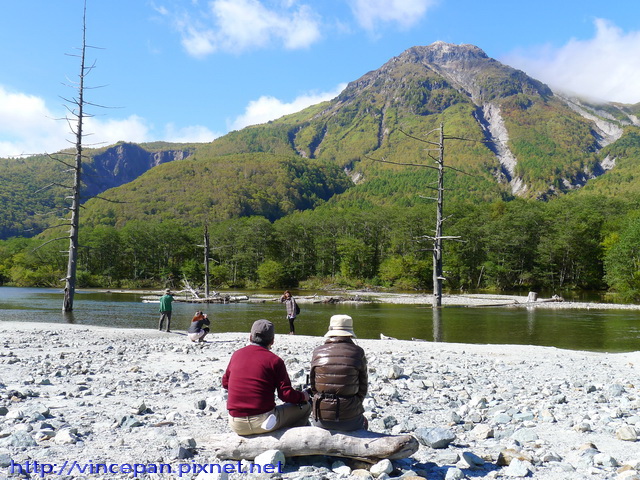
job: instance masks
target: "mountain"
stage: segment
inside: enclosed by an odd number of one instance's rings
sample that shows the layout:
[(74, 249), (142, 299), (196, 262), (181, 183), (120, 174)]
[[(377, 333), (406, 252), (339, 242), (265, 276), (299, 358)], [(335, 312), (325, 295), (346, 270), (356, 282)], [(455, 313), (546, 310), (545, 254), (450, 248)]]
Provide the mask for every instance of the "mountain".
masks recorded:
[(212, 154), (251, 151), (288, 150), (304, 157), (324, 159), (340, 164), (358, 181), (371, 181), (382, 174), (365, 157), (374, 157), (399, 162), (426, 157), (419, 152), (425, 147), (400, 133), (422, 136), (444, 122), (445, 135), (472, 139), (468, 142), (452, 140), (446, 143), (446, 163), (476, 175), (476, 181), (460, 186), (493, 196), (498, 195), (545, 199), (573, 190), (615, 166), (616, 159), (602, 153), (603, 148), (614, 143), (640, 126), (637, 116), (640, 107), (617, 104), (595, 105), (553, 91), (546, 85), (519, 71), (490, 58), (480, 48), (470, 45), (454, 45), (437, 42), (431, 46), (410, 48), (381, 67), (350, 83), (336, 99), (267, 124), (248, 128), (217, 140), (212, 147)]
[[(186, 145), (161, 144), (121, 144), (92, 153), (85, 170), (86, 193), (92, 196), (99, 194), (119, 203), (88, 201), (82, 215), (91, 224), (106, 223), (120, 225), (130, 219), (175, 218), (187, 223), (246, 215), (262, 215), (273, 220), (297, 210), (313, 208), (328, 201), (329, 205), (353, 204), (361, 206), (394, 203), (410, 206), (420, 200), (436, 177), (432, 169), (397, 165), (403, 163), (432, 165), (428, 141), (437, 142), (439, 125), (445, 126), (445, 165), (455, 168), (446, 175), (447, 197), (476, 202), (522, 198), (547, 200), (576, 190), (609, 194), (634, 191), (633, 178), (639, 174), (640, 146), (640, 105), (597, 104), (551, 90), (547, 85), (491, 58), (478, 47), (437, 42), (431, 45), (413, 47), (354, 81), (334, 99), (270, 122), (234, 131), (210, 143)], [(5, 176), (0, 178), (0, 196), (6, 197), (18, 178), (23, 183), (15, 190), (21, 192), (0, 221), (3, 235), (16, 234), (21, 223), (36, 222), (24, 211), (34, 212), (37, 205), (61, 206), (60, 189), (43, 197), (41, 193), (30, 197), (28, 192), (44, 186), (48, 178), (59, 178), (62, 170), (44, 157), (21, 160), (2, 160)]]
[[(4, 208), (0, 212), (0, 239), (15, 236), (31, 236), (40, 231), (55, 218), (63, 214), (68, 205), (64, 198), (69, 195), (69, 190), (62, 186), (71, 184), (72, 179), (68, 171), (74, 160), (75, 151), (67, 150), (50, 156), (40, 155), (22, 159), (18, 158), (0, 159), (0, 199)], [(83, 202), (102, 193), (106, 190), (130, 182), (152, 168), (163, 163), (186, 158), (193, 151), (193, 147), (166, 144), (160, 142), (153, 144), (139, 145), (124, 143), (101, 149), (85, 149), (84, 154), (88, 157), (83, 166), (83, 181), (82, 198)]]
[(147, 149), (131, 143), (120, 143), (103, 151), (94, 153), (83, 169), (84, 186), (83, 197), (87, 199), (96, 196), (109, 189), (131, 182), (150, 169), (161, 164), (177, 160), (183, 160), (193, 153), (193, 148), (176, 148), (168, 144), (156, 144), (156, 148), (169, 147), (169, 150), (156, 150), (147, 145)]

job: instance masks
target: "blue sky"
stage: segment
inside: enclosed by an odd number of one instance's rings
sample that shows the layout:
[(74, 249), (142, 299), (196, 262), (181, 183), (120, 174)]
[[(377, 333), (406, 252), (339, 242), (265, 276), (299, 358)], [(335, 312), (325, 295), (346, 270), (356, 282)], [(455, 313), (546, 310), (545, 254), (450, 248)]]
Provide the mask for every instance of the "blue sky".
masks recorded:
[[(522, 70), (554, 88), (611, 101), (640, 103), (640, 1), (542, 0), (531, 2), (500, 0), (87, 0), (87, 41), (89, 62), (96, 65), (86, 80), (86, 100), (109, 108), (90, 107), (85, 144), (98, 146), (123, 141), (210, 141), (234, 129), (274, 119), (336, 96), (345, 85), (411, 47), (441, 41), (479, 46), (490, 56)], [(79, 60), (73, 56), (81, 45), (83, 0), (23, 0), (3, 2), (0, 31), (0, 157), (58, 151), (74, 140), (65, 121), (55, 120), (66, 115), (64, 99), (77, 95), (68, 85), (78, 80)]]

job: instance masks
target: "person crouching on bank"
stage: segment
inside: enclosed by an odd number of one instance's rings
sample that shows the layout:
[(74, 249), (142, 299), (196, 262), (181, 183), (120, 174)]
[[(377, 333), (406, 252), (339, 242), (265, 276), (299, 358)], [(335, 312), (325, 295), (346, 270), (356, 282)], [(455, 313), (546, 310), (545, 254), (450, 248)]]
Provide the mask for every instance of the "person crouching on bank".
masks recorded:
[(193, 342), (197, 342), (199, 343), (204, 342), (204, 339), (210, 330), (210, 321), (208, 318), (207, 314), (205, 314), (201, 311), (197, 311), (194, 316), (190, 325), (187, 331), (188, 338)]
[[(311, 409), (307, 391), (298, 391), (293, 388), (283, 360), (270, 350), (274, 342), (274, 325), (270, 321), (262, 319), (255, 321), (251, 329), (250, 340), (251, 344), (234, 352), (222, 379), (222, 387), (228, 390), (227, 408), (229, 413), (228, 421), (231, 429), (239, 435), (250, 435), (264, 433), (282, 428), (308, 425), (308, 419)], [(275, 390), (279, 399), (286, 403), (276, 406), (274, 398)]]

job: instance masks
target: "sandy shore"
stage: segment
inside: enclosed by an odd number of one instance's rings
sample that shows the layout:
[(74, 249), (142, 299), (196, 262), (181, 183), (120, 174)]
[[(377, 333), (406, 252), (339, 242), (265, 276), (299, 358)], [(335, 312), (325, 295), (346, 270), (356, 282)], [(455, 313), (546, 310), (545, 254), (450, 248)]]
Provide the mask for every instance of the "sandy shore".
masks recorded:
[[(499, 294), (442, 294), (442, 306), (467, 306), (471, 307), (494, 306), (503, 306), (507, 308), (577, 309), (614, 310), (640, 310), (640, 305), (596, 302), (579, 302), (567, 301), (563, 299), (545, 298), (540, 297), (534, 302), (529, 301), (527, 296)], [(349, 291), (319, 292), (314, 294), (308, 293), (303, 293), (296, 296), (298, 303), (318, 303), (336, 301), (348, 303), (365, 302), (396, 304), (432, 305), (433, 295), (425, 293), (394, 293), (356, 290)], [(279, 296), (255, 293), (249, 295), (249, 301), (279, 301)], [(99, 290), (115, 293), (136, 293), (149, 296), (157, 296), (162, 295), (162, 291), (106, 290)], [(221, 292), (221, 295), (227, 295), (231, 297), (242, 297), (247, 295), (243, 292)]]
[[(415, 476), (431, 479), (480, 478), (511, 478), (524, 475), (539, 479), (640, 479), (640, 442), (636, 441), (640, 426), (640, 385), (638, 381), (639, 352), (616, 354), (568, 351), (545, 347), (497, 345), (470, 345), (404, 341), (358, 340), (367, 353), (370, 371), (370, 393), (365, 404), (372, 431), (421, 435), (433, 428), (447, 431), (453, 438), (444, 449), (423, 444), (410, 459), (394, 462), (390, 477)], [(225, 394), (219, 380), (232, 352), (246, 344), (247, 333), (213, 334), (205, 345), (190, 344), (182, 332), (167, 333), (137, 329), (117, 329), (76, 325), (35, 325), (4, 322), (0, 324), (0, 475), (9, 475), (11, 468), (34, 461), (60, 465), (96, 463), (180, 464), (186, 462), (211, 463), (220, 461), (206, 443), (211, 434), (227, 432)], [(304, 383), (312, 349), (323, 341), (318, 337), (277, 335), (274, 351), (285, 360), (294, 384)], [(274, 479), (346, 478), (354, 465), (343, 467), (333, 457), (303, 457), (288, 460), (284, 474)], [(518, 458), (507, 467), (498, 457), (509, 449)], [(66, 478), (117, 478), (124, 475), (81, 475), (76, 472)], [(139, 474), (138, 478), (177, 478), (166, 474)], [(357, 470), (350, 475), (366, 478), (367, 473)], [(248, 474), (233, 474), (229, 478), (247, 478)], [(181, 459), (186, 451), (195, 457)]]

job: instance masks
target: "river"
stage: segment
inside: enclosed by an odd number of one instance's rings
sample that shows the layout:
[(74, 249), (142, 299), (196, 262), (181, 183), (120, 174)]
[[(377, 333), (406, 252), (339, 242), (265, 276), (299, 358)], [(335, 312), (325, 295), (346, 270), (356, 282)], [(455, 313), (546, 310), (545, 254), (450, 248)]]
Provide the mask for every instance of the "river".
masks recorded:
[[(330, 316), (339, 313), (351, 315), (354, 320), (356, 334), (361, 338), (380, 338), (380, 334), (400, 339), (458, 343), (539, 345), (578, 350), (621, 352), (640, 350), (640, 311), (620, 310), (565, 310), (488, 307), (479, 308), (449, 307), (434, 312), (429, 306), (382, 304), (319, 304), (299, 303), (302, 310), (296, 322), (297, 334), (321, 336), (326, 332)], [(62, 291), (57, 289), (0, 287), (0, 321), (19, 321), (34, 322), (34, 328), (43, 328), (41, 323), (69, 323), (107, 326), (117, 328), (157, 328), (158, 303), (143, 303), (140, 293), (109, 293), (80, 290), (76, 292), (73, 313), (62, 314)], [(212, 320), (212, 332), (248, 331), (254, 320), (264, 317), (274, 322), (277, 333), (288, 333), (288, 324), (284, 315), (284, 307), (276, 302), (196, 305), (188, 303), (174, 303), (172, 331), (185, 331), (195, 310), (202, 308)]]

